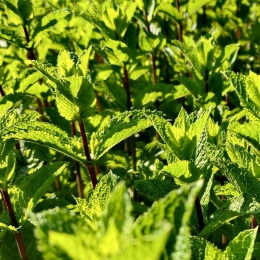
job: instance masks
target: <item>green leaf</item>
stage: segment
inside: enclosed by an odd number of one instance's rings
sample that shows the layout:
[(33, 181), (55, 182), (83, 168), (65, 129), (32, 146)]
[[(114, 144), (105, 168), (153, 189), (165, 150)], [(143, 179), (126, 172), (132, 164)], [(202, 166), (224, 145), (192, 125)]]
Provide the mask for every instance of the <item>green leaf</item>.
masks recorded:
[(88, 117), (92, 115), (96, 112), (96, 103), (95, 95), (92, 84), (90, 84), (88, 80), (82, 77), (78, 76), (72, 76), (66, 79), (66, 81), (61, 81), (61, 84), (57, 84), (56, 101), (59, 113), (66, 119), (70, 121), (82, 121), (82, 119)]
[(9, 21), (15, 25), (19, 25), (23, 22), (18, 12), (17, 5), (17, 0), (4, 0), (5, 6), (6, 11), (8, 16)]
[(198, 10), (203, 6), (212, 1), (213, 0), (191, 0), (190, 2), (189, 0), (188, 7), (188, 13), (191, 14), (197, 11)]
[(131, 229), (128, 228), (133, 224), (133, 220), (130, 213), (132, 208), (130, 197), (126, 190), (125, 184), (122, 182), (116, 186), (112, 192), (110, 197), (107, 202), (104, 210), (102, 213), (101, 220), (99, 224), (100, 231), (105, 233), (105, 232), (109, 231), (111, 224), (114, 225), (118, 232), (118, 233), (126, 235), (131, 233)]
[(240, 260), (248, 260), (252, 259), (252, 255), (254, 248), (254, 246), (258, 230), (258, 226), (254, 229), (246, 230), (241, 232), (230, 242), (225, 251), (224, 254), (225, 259), (229, 260), (233, 259)]
[(22, 102), (22, 101), (25, 96), (23, 93), (15, 93), (13, 94), (9, 94), (4, 96), (0, 98), (0, 118), (10, 109), (16, 104)]
[(71, 13), (68, 9), (62, 9), (60, 10), (56, 10), (52, 12), (48, 13), (44, 15), (40, 18), (39, 22), (34, 30), (31, 38), (33, 39), (37, 39), (39, 36), (39, 39), (44, 36), (41, 34), (46, 34), (46, 30), (51, 31), (52, 26), (53, 27), (55, 28), (55, 25), (60, 21), (65, 18)]
[(260, 109), (260, 103), (259, 105), (260, 99), (260, 75), (258, 75), (255, 73), (251, 71), (250, 71), (248, 76), (246, 78), (246, 91), (250, 100), (252, 100), (252, 101), (257, 108), (259, 111)]
[[(40, 122), (32, 122), (29, 118), (29, 120), (25, 117), (24, 121), (20, 120), (9, 125), (3, 129), (0, 133), (0, 137), (4, 140), (8, 140), (12, 139), (21, 140), (34, 143), (45, 146), (51, 148), (68, 156), (82, 163), (85, 163), (85, 158), (83, 155), (83, 150), (82, 143), (75, 138), (73, 139), (68, 137), (67, 133), (61, 130), (57, 127), (48, 123)], [(18, 118), (21, 119), (21, 116)]]
[(15, 233), (17, 232), (17, 229), (11, 225), (6, 225), (5, 223), (1, 223), (0, 221), (0, 229), (3, 230), (7, 230), (12, 232)]
[(152, 19), (156, 3), (156, 1), (154, 0), (148, 0), (143, 2), (145, 2), (145, 10), (147, 18), (147, 20), (149, 23)]
[(170, 163), (166, 166), (164, 166), (163, 171), (165, 173), (170, 176), (179, 180), (183, 182), (187, 182), (188, 183), (193, 182), (199, 179), (201, 172), (192, 162), (186, 160), (182, 160), (175, 163)]
[(169, 16), (171, 18), (176, 21), (180, 21), (182, 18), (181, 12), (178, 11), (177, 8), (172, 5), (173, 4), (168, 3), (165, 1), (166, 2), (162, 2), (156, 7), (156, 11), (158, 12), (162, 12)]
[(225, 48), (224, 49), (216, 60), (214, 67), (214, 71), (218, 71), (221, 67), (223, 63), (227, 61), (230, 65), (234, 63), (240, 46), (239, 44), (232, 44), (225, 46)]
[[(110, 122), (97, 132), (93, 133), (91, 137), (90, 144), (91, 150), (94, 155), (94, 159), (97, 160), (105, 153), (115, 145), (130, 136), (152, 125), (149, 120), (144, 116), (144, 112), (140, 110), (134, 110), (132, 111), (128, 111), (116, 116), (109, 121)], [(148, 115), (152, 114), (156, 114), (156, 112), (145, 111), (145, 114)]]
[(20, 16), (22, 20), (24, 25), (26, 25), (27, 24), (29, 19), (32, 14), (33, 8), (32, 1), (30, 0), (18, 0), (18, 2), (17, 4), (19, 16)]
[(177, 86), (172, 86), (167, 84), (159, 83), (155, 85), (147, 84), (145, 85), (149, 85), (143, 88), (139, 91), (134, 99), (134, 107), (138, 108), (150, 102), (154, 102), (157, 100), (170, 99), (176, 99), (189, 95), (190, 93), (185, 87), (181, 85)]
[(7, 159), (7, 166), (5, 176), (3, 182), (3, 190), (7, 190), (7, 184), (14, 178), (15, 172), (16, 159), (13, 152), (10, 152), (6, 159)]
[(229, 127), (230, 131), (235, 133), (239, 136), (246, 140), (250, 145), (252, 145), (256, 152), (259, 157), (260, 153), (260, 135), (259, 131), (260, 123), (259, 121), (257, 121), (250, 123), (246, 123), (242, 124), (234, 123)]
[(68, 163), (60, 162), (56, 162), (42, 167), (38, 170), (31, 174), (27, 176), (14, 188), (13, 195), (11, 199), (13, 206), (15, 211), (16, 217), (20, 223), (24, 222), (28, 218), (29, 214), (42, 196), (45, 194), (48, 189), (53, 183), (57, 176), (61, 174), (64, 169), (68, 166)]
[(173, 223), (173, 228), (169, 237), (166, 248), (168, 256), (172, 259), (190, 259), (191, 254), (189, 242), (189, 222), (191, 215), (196, 195), (197, 195), (202, 185), (202, 180), (191, 185), (185, 185), (180, 189), (169, 192), (165, 197), (154, 203), (147, 213), (139, 217), (135, 223), (133, 232), (137, 238), (142, 234), (144, 235), (148, 235), (154, 231), (158, 226), (161, 222), (166, 221)]
[(72, 76), (75, 69), (75, 65), (73, 59), (70, 54), (70, 53), (65, 50), (62, 51), (61, 50), (58, 56), (57, 63), (57, 68), (58, 76), (62, 78)]
[(86, 78), (89, 72), (89, 63), (90, 55), (92, 51), (92, 46), (89, 47), (89, 48), (83, 51), (79, 57), (78, 63), (76, 64), (78, 73), (78, 75), (83, 77)]
[[(34, 234), (34, 225), (28, 221), (26, 221), (22, 227), (18, 229), (23, 239), (23, 242), (25, 246), (28, 257), (28, 259), (34, 259), (41, 260), (43, 259), (42, 255), (38, 250), (35, 237)], [(1, 237), (2, 242), (1, 240), (0, 256), (1, 260), (20, 259), (22, 259), (21, 258), (13, 232), (5, 232)]]
[(91, 196), (88, 200), (84, 199), (76, 198), (77, 206), (78, 209), (81, 215), (93, 230), (97, 230), (98, 226), (97, 227), (97, 222), (100, 218), (101, 215), (104, 210), (106, 203), (107, 203), (112, 191), (115, 187), (118, 181), (116, 175), (115, 175), (111, 172), (101, 178), (94, 191), (93, 190)]
[(13, 44), (23, 48), (26, 46), (26, 43), (21, 31), (18, 30), (10, 26), (6, 26), (2, 25), (0, 27), (0, 37), (8, 41), (9, 42), (13, 43)]
[(171, 226), (170, 224), (163, 222), (154, 230), (148, 235), (141, 235), (137, 237), (132, 233), (133, 220), (130, 216), (131, 204), (130, 198), (123, 183), (120, 183), (110, 195), (102, 215), (99, 220), (99, 228), (95, 230), (90, 229), (79, 217), (73, 216), (71, 212), (59, 209), (39, 213), (32, 216), (32, 220), (36, 226), (36, 235), (39, 241), (39, 247), (43, 254), (45, 259), (74, 259), (83, 260), (87, 257), (91, 259), (115, 259), (117, 260), (124, 259), (128, 260), (133, 259), (141, 260), (148, 256), (149, 259), (156, 260), (161, 256), (165, 244), (168, 238)]
[(213, 260), (211, 259), (218, 260), (224, 260), (222, 251), (215, 247), (213, 244), (206, 240), (205, 239), (193, 236), (192, 235), (190, 239), (192, 254), (192, 259), (195, 260)]
[(258, 77), (256, 74), (252, 73), (247, 77), (230, 71), (224, 71), (223, 74), (234, 88), (239, 98), (240, 102), (242, 106), (246, 111), (246, 112), (251, 120), (255, 121), (260, 119), (260, 109), (259, 104), (254, 102), (258, 102), (258, 99), (257, 94), (259, 90), (258, 89), (258, 82), (257, 84)]
[(208, 120), (209, 116), (210, 110), (195, 112), (188, 116), (185, 110), (182, 108), (178, 116), (175, 121), (173, 126), (162, 117), (157, 115), (147, 115), (147, 118), (149, 118), (157, 131), (160, 135), (162, 139), (167, 145), (178, 159), (185, 160), (190, 160), (196, 148), (196, 146), (200, 139)]
[(256, 200), (260, 202), (260, 181), (254, 176), (250, 173), (248, 169), (244, 168), (240, 168), (236, 163), (232, 163), (231, 161), (218, 158), (216, 158), (211, 160), (212, 164), (214, 165), (220, 169), (220, 170), (228, 179), (234, 186), (238, 192), (248, 193), (252, 195)]
[(257, 214), (260, 212), (260, 205), (251, 195), (247, 194), (242, 194), (238, 196), (231, 199), (226, 202), (219, 208), (215, 211), (214, 216), (214, 217), (207, 222), (204, 229), (203, 229), (199, 235), (201, 237), (206, 237), (208, 236), (223, 225), (234, 219), (239, 217), (240, 216), (250, 215)]
[(135, 188), (138, 192), (139, 193), (146, 196), (147, 197), (152, 200), (157, 200), (164, 197), (165, 196), (171, 191), (176, 189), (180, 187), (174, 183), (175, 182), (169, 181), (156, 179), (152, 179), (150, 180), (137, 180), (134, 182), (134, 186)]
[[(187, 59), (191, 65), (197, 77), (200, 81), (204, 81), (205, 65), (203, 62), (202, 58), (197, 49), (198, 48), (194, 48), (194, 46), (185, 44), (186, 43), (182, 43), (176, 40), (173, 41), (173, 42), (175, 46), (179, 48)], [(196, 44), (199, 46), (200, 45), (200, 41)]]
[[(79, 228), (80, 225), (82, 231), (87, 231), (83, 222), (82, 219), (76, 217), (74, 212), (66, 209), (56, 208), (54, 209), (45, 211), (35, 214), (31, 213), (30, 218), (31, 222), (35, 225), (35, 236), (37, 240), (37, 245), (45, 260), (52, 260), (56, 259), (65, 260), (71, 260), (71, 258), (59, 247), (55, 244), (50, 242), (50, 235), (54, 241), (53, 234), (57, 232), (59, 234), (64, 238), (66, 238), (66, 234), (71, 234), (75, 241), (76, 238), (75, 233)], [(71, 240), (63, 239), (62, 238), (61, 242), (65, 243), (67, 249), (71, 249), (72, 247), (68, 245), (68, 240), (72, 245)], [(73, 252), (78, 252), (78, 247), (81, 243), (77, 243), (78, 246), (73, 248)], [(90, 232), (86, 232), (87, 235)]]
[[(44, 64), (37, 61), (33, 61), (33, 63), (32, 63), (34, 68), (44, 75), (49, 81), (55, 83), (54, 87), (55, 86), (58, 84), (58, 80), (56, 76), (54, 71), (52, 70), (51, 69), (51, 68)], [(54, 88), (55, 90), (55, 87)]]

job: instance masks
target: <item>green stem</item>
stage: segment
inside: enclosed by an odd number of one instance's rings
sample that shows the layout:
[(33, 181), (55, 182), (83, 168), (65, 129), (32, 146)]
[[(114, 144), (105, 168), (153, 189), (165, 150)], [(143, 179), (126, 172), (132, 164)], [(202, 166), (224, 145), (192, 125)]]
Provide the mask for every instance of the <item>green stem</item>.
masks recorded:
[(88, 170), (92, 184), (92, 185), (94, 189), (97, 184), (97, 180), (94, 168), (91, 164), (92, 160), (91, 156), (90, 155), (88, 143), (87, 139), (84, 125), (82, 121), (78, 121), (79, 126), (82, 139), (84, 151), (87, 161), (86, 166)]
[[(19, 228), (19, 227), (13, 208), (10, 199), (7, 189), (6, 190), (0, 189), (0, 192), (4, 202), (6, 208), (10, 218), (12, 226), (16, 227), (14, 228)], [(17, 244), (20, 256), (22, 260), (27, 260), (28, 258), (25, 246), (23, 240), (22, 235), (20, 231), (18, 231), (18, 232), (13, 235), (15, 235), (15, 239)]]

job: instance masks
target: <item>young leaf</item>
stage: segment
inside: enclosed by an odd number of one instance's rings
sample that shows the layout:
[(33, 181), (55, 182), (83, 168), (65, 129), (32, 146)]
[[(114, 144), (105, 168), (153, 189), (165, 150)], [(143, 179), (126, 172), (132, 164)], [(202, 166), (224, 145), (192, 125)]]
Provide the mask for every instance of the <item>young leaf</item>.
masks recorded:
[(58, 56), (57, 63), (57, 69), (58, 75), (60, 78), (72, 76), (74, 71), (73, 72), (75, 66), (74, 62), (70, 54), (65, 50), (62, 51), (61, 50)]
[(89, 72), (89, 63), (90, 55), (92, 50), (92, 46), (91, 45), (88, 49), (83, 51), (79, 57), (78, 62), (76, 65), (77, 69), (78, 75), (84, 77), (82, 78), (86, 78)]
[(113, 189), (114, 189), (117, 183), (117, 177), (111, 172), (102, 177), (92, 194), (89, 200), (77, 198), (76, 197), (77, 207), (81, 215), (93, 230), (97, 230), (97, 222), (102, 214), (102, 213), (109, 198)]
[(95, 101), (96, 101), (94, 92), (92, 84), (89, 83), (89, 81), (79, 76), (71, 76), (65, 80), (61, 81), (61, 84), (57, 84), (56, 99), (58, 110), (61, 115), (66, 119), (70, 121), (82, 121), (82, 119), (88, 117), (92, 115), (96, 112)]
[(100, 233), (109, 231), (112, 222), (113, 222), (116, 229), (117, 229), (118, 233), (126, 235), (131, 233), (131, 229), (129, 229), (129, 226), (133, 224), (133, 220), (130, 213), (131, 213), (132, 206), (131, 204), (130, 197), (126, 190), (125, 184), (121, 181), (115, 188), (112, 192), (110, 197), (107, 202), (105, 207), (102, 213), (101, 218), (99, 225)]

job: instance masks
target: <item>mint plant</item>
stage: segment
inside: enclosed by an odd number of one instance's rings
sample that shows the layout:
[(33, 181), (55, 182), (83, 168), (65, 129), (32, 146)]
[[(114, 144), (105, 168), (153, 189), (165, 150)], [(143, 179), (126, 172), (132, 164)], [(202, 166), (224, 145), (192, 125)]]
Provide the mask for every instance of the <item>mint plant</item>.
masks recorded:
[(251, 1), (212, 1), (148, 0), (63, 1), (1, 0), (0, 5), (0, 95), (0, 259), (185, 259), (259, 259), (260, 187), (260, 140), (258, 132), (260, 116), (260, 106), (258, 21), (260, 16), (258, 3)]

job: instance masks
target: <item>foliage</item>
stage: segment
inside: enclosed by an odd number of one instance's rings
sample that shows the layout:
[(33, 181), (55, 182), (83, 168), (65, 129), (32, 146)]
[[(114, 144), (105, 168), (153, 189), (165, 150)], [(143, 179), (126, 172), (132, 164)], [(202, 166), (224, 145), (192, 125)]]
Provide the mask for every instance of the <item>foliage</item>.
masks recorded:
[(260, 79), (259, 53), (260, 10), (258, 1), (244, 0), (199, 1), (161, 0), (105, 0), (71, 1), (1, 0), (0, 5), (0, 183), (0, 259), (172, 259), (259, 259), (260, 187)]

